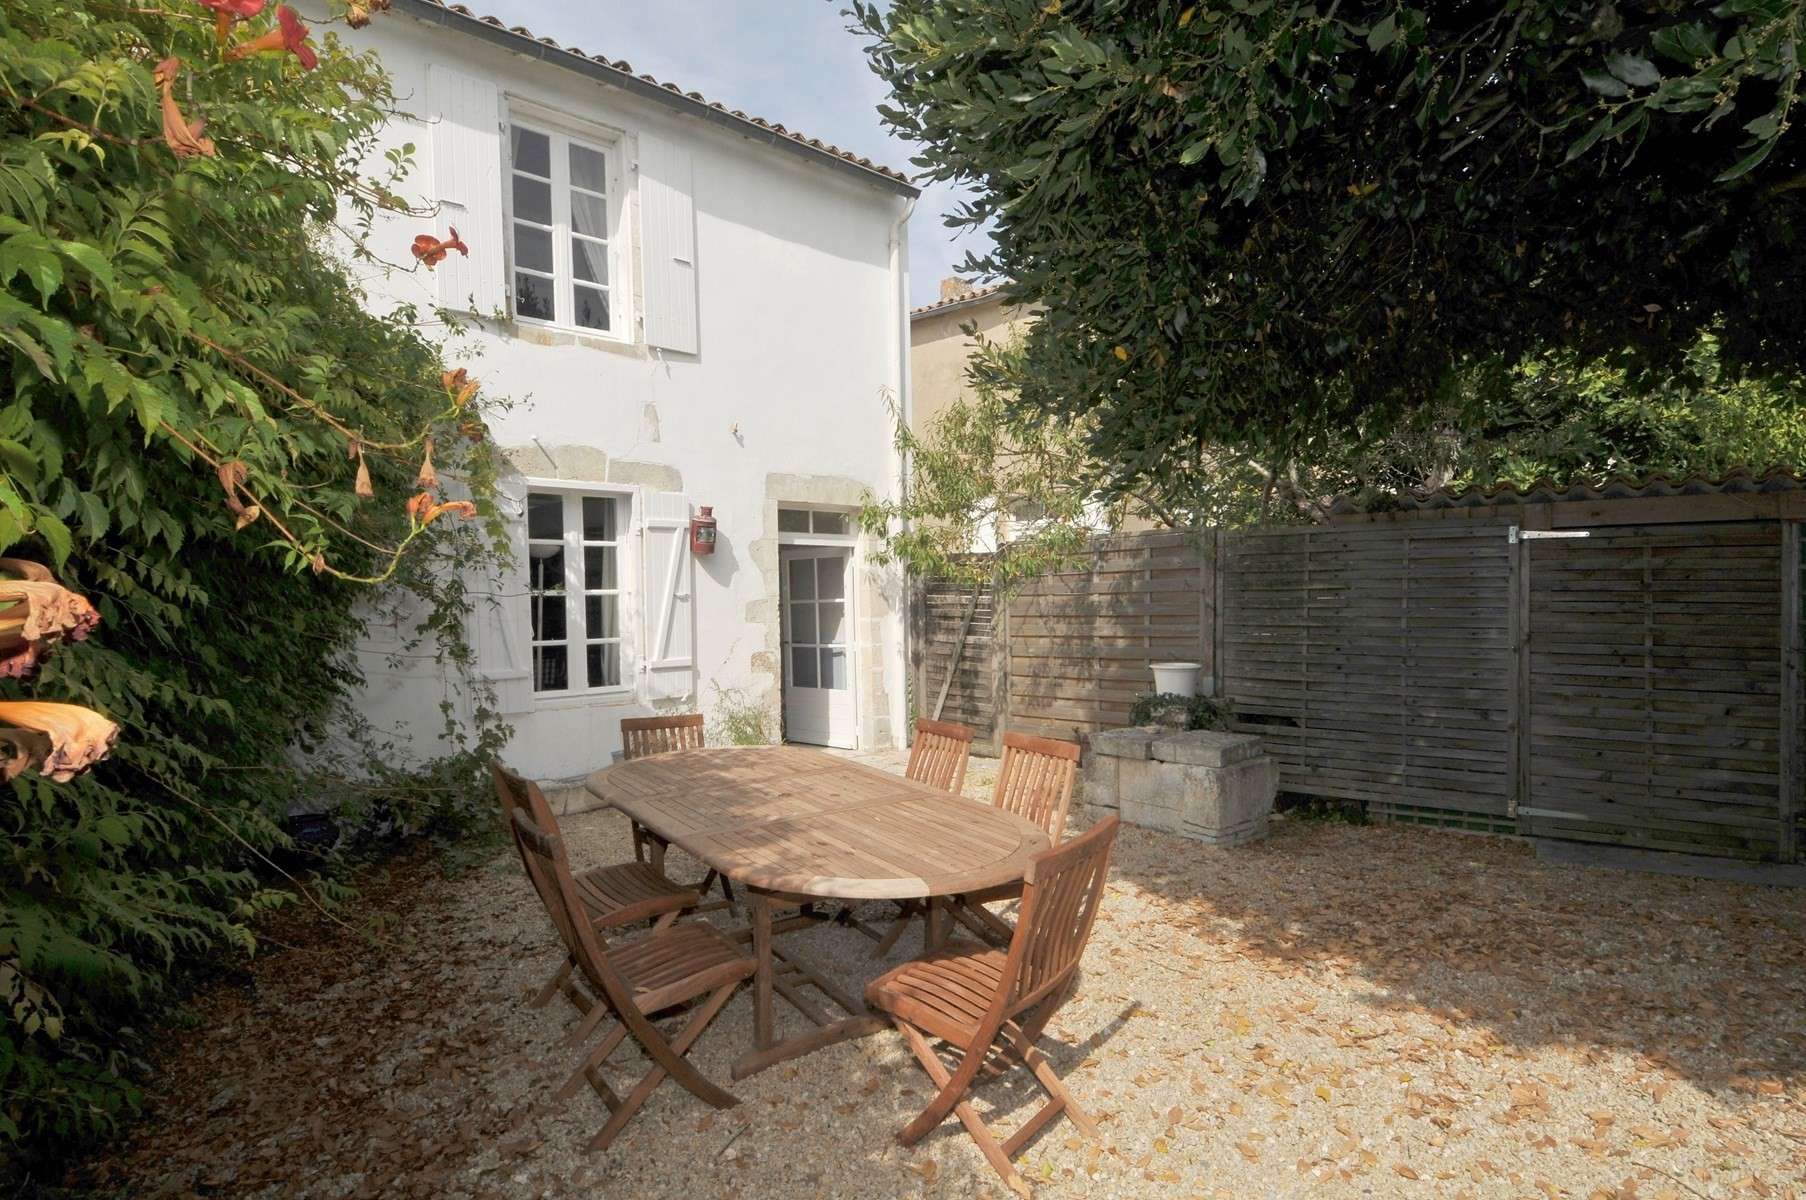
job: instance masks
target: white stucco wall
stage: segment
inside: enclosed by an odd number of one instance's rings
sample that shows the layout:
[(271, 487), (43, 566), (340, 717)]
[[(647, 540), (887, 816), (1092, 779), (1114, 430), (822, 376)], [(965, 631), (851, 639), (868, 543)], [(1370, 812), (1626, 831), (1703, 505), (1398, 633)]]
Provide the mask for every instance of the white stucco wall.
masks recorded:
[[(638, 136), (649, 134), (686, 147), (693, 154), (700, 353), (676, 354), (505, 322), (487, 322), (466, 340), (471, 374), (514, 406), (491, 422), (495, 438), (526, 475), (686, 493), (695, 505), (712, 505), (720, 524), (718, 551), (695, 570), (696, 686), (705, 713), (717, 708), (720, 688), (778, 710), (777, 508), (780, 501), (854, 505), (866, 490), (889, 497), (898, 485), (885, 397), (907, 387), (904, 339), (907, 253), (892, 245), (907, 197), (552, 66), (395, 13), (344, 37), (381, 55), (404, 109), (423, 109), (432, 61), (493, 80), (509, 95), (626, 132), (624, 154), (632, 161)], [(654, 711), (643, 695), (620, 698), (546, 698), (508, 717), (517, 731), (509, 756), (518, 769), (542, 778), (568, 778), (608, 763), (622, 717)], [(871, 568), (862, 546), (858, 562), (862, 660), (856, 666), (862, 745), (886, 745), (904, 721), (904, 636), (900, 580)], [(406, 725), (424, 742), (435, 735), (442, 696), (466, 703), (429, 662), (393, 670), (369, 653), (369, 713), (379, 724)], [(437, 303), (432, 275), (416, 271), (369, 276), (373, 305)], [(386, 214), (376, 220), (374, 241), (391, 259), (405, 263), (411, 238), (434, 223)], [(398, 117), (387, 144), (415, 143), (418, 183), (433, 179), (431, 124)], [(636, 313), (643, 280), (632, 170), (628, 214)], [(466, 242), (505, 237), (502, 228), (460, 228)], [(522, 592), (525, 578), (497, 581), (504, 595)]]

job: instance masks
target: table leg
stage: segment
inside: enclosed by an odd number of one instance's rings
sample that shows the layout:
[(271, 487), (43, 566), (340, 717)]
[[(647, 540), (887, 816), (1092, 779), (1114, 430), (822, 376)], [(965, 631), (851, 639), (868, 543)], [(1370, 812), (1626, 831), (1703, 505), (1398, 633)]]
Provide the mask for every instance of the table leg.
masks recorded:
[(924, 922), (924, 953), (933, 953), (941, 947), (946, 939), (946, 927), (947, 916), (943, 901), (939, 898), (931, 897), (927, 900), (927, 912)]
[(745, 897), (750, 908), (753, 937), (753, 950), (756, 966), (754, 981), (754, 1050), (763, 1050), (771, 1046), (773, 1039), (773, 1000), (772, 909), (769, 897), (748, 888)]

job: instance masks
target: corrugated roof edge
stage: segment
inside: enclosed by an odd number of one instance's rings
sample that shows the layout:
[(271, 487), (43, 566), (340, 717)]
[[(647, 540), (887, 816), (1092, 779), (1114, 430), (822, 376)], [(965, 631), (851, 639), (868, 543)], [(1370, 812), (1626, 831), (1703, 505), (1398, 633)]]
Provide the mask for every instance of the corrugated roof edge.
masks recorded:
[(918, 317), (938, 314), (957, 309), (964, 306), (978, 303), (993, 296), (1001, 290), (1004, 285), (999, 284), (982, 288), (954, 297), (912, 309), (910, 315), (912, 320)]
[(1543, 478), (1521, 487), (1509, 482), (1486, 487), (1467, 486), (1371, 497), (1340, 496), (1328, 507), (1330, 517), (1380, 512), (1482, 507), (1502, 505), (1702, 495), (1729, 495), (1791, 491), (1806, 488), (1806, 478), (1793, 468), (1771, 467), (1759, 473), (1752, 468), (1739, 467), (1714, 476), (1696, 472), (1679, 478), (1660, 472), (1639, 477), (1615, 476), (1596, 479), (1576, 478), (1564, 484)]
[(493, 16), (479, 16), (461, 4), (448, 4), (441, 0), (395, 0), (395, 10), (447, 28), (457, 28), (515, 52), (528, 54), (685, 113), (700, 117), (733, 132), (858, 176), (900, 195), (916, 197), (920, 190), (901, 172), (851, 152), (712, 101), (645, 74), (634, 74), (630, 64), (623, 60), (612, 61), (574, 47), (563, 47), (520, 26), (509, 27)]

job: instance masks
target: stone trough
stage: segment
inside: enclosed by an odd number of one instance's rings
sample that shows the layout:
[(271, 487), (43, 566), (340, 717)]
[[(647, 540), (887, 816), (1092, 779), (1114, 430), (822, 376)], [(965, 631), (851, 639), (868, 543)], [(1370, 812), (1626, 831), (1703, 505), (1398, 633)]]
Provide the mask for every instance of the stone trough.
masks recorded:
[(1104, 731), (1092, 736), (1080, 783), (1080, 797), (1097, 817), (1116, 812), (1127, 823), (1173, 833), (1216, 846), (1233, 846), (1265, 838), (1277, 788), (1279, 767), (1265, 752), (1258, 736), (1210, 731), (1173, 732), (1151, 726)]

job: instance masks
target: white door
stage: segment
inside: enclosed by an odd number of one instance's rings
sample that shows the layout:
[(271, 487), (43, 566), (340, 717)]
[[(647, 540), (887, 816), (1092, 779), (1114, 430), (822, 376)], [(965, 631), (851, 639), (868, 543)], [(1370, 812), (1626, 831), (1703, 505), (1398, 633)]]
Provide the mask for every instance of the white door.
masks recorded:
[(781, 615), (784, 668), (784, 711), (786, 740), (853, 749), (856, 741), (856, 718), (849, 647), (852, 620), (849, 608), (851, 549), (841, 547), (784, 547), (781, 551)]

